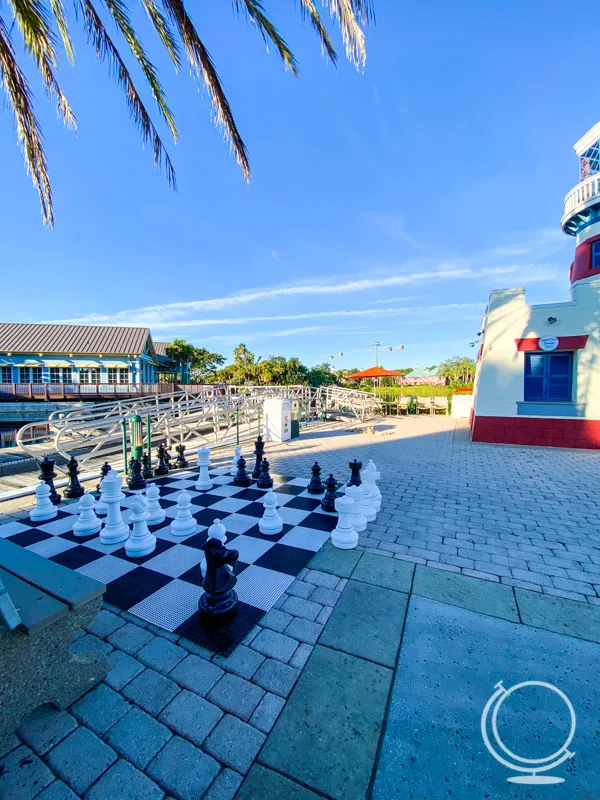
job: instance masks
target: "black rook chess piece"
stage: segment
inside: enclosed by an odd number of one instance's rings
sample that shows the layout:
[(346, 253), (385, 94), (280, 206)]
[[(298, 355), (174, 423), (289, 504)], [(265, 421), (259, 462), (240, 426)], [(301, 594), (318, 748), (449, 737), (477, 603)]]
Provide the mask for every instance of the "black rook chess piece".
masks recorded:
[(106, 460), (100, 469), (101, 475), (100, 480), (96, 487), (97, 492), (101, 492), (102, 488), (101, 483), (105, 476), (106, 477), (111, 468), (108, 462)]
[(185, 458), (185, 445), (181, 444), (176, 446), (177, 456), (175, 463), (175, 468), (184, 468), (188, 467), (188, 462)]
[(143, 466), (142, 475), (144, 479), (151, 479), (153, 476), (153, 472), (151, 464), (151, 457), (149, 453), (144, 453), (142, 456), (142, 462)]
[(223, 618), (234, 610), (238, 601), (237, 594), (233, 588), (237, 584), (237, 579), (230, 566), (236, 563), (239, 557), (239, 552), (235, 550), (226, 548), (219, 539), (209, 539), (203, 547), (206, 559), (206, 572), (203, 583), (204, 592), (199, 599), (198, 607), (200, 614), (215, 621)]
[(82, 497), (85, 491), (79, 482), (78, 476), (79, 470), (77, 460), (73, 457), (67, 462), (68, 478), (67, 486), (64, 491), (64, 497), (70, 499)]
[(255, 449), (254, 454), (256, 458), (255, 465), (252, 474), (252, 479), (258, 479), (260, 476), (261, 464), (263, 459), (265, 444), (261, 436), (259, 434), (255, 443)]
[(325, 491), (325, 487), (322, 481), (320, 476), (321, 472), (321, 468), (316, 461), (311, 469), (312, 475), (310, 482), (306, 490), (311, 494), (321, 494)]
[(140, 460), (133, 458), (130, 461), (129, 470), (129, 474), (127, 481), (128, 488), (132, 491), (140, 491), (146, 488), (147, 484), (142, 475), (142, 464)]
[(249, 487), (251, 484), (251, 478), (246, 469), (246, 461), (241, 455), (237, 463), (238, 468), (235, 476), (233, 482), (233, 486), (245, 487)]
[(335, 504), (337, 483), (332, 473), (325, 482), (326, 490), (321, 502), (321, 507), (324, 511), (331, 512), (335, 512)]
[(54, 505), (58, 505), (61, 501), (61, 495), (56, 490), (54, 484), (54, 478), (57, 476), (54, 470), (55, 465), (55, 461), (46, 456), (39, 464), (40, 472), (38, 476), (39, 479), (44, 481), (50, 487), (50, 493), (49, 498)]
[(271, 489), (273, 486), (273, 480), (269, 472), (269, 463), (267, 459), (263, 459), (260, 468), (260, 474), (256, 485), (258, 489)]
[(348, 482), (347, 486), (360, 486), (362, 482), (361, 480), (360, 471), (362, 468), (362, 462), (358, 462), (355, 458), (349, 465), (351, 472), (351, 476)]
[(162, 476), (168, 474), (169, 470), (166, 458), (166, 451), (163, 443), (161, 442), (157, 448), (157, 452), (158, 464), (155, 471), (155, 475)]

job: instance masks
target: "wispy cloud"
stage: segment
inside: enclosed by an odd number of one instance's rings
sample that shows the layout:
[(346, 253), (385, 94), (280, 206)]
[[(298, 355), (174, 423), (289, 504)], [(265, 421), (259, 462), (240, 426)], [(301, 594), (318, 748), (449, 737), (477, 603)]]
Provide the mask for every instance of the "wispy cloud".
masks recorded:
[(400, 240), (417, 250), (424, 250), (423, 245), (417, 241), (410, 235), (406, 229), (406, 218), (401, 214), (388, 214), (369, 212), (364, 212), (362, 216), (369, 222), (379, 231), (394, 239)]

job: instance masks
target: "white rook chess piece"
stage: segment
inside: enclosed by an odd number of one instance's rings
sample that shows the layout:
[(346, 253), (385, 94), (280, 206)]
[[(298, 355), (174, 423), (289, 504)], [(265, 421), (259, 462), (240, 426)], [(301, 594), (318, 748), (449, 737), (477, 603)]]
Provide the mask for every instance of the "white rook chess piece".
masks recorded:
[(368, 470), (363, 477), (363, 484), (365, 492), (368, 492), (369, 501), (371, 502), (376, 513), (381, 509), (381, 497), (375, 482), (374, 472)]
[(112, 468), (102, 482), (103, 498), (108, 507), (106, 522), (100, 533), (100, 543), (108, 545), (116, 544), (126, 540), (130, 533), (128, 525), (123, 521), (120, 503), (124, 499), (125, 495), (121, 492), (123, 478)]
[(94, 497), (87, 491), (81, 498), (79, 502), (79, 515), (73, 526), (73, 531), (74, 535), (83, 537), (98, 534), (102, 526), (102, 522), (96, 515), (94, 507), (95, 503)]
[(148, 555), (154, 551), (156, 546), (156, 537), (149, 531), (147, 522), (148, 518), (147, 505), (143, 498), (140, 497), (135, 499), (131, 506), (132, 513), (130, 519), (133, 524), (132, 532), (125, 545), (126, 554), (130, 557), (135, 558)]
[(331, 533), (331, 541), (334, 546), (341, 549), (352, 549), (356, 547), (358, 543), (358, 534), (352, 525), (351, 520), (351, 515), (355, 501), (346, 494), (335, 499), (335, 508), (339, 515), (338, 524)]
[(181, 491), (177, 498), (177, 511), (175, 519), (170, 523), (170, 531), (173, 536), (187, 536), (195, 533), (197, 529), (197, 525), (191, 510), (191, 497), (189, 493)]
[[(227, 532), (225, 527), (219, 519), (215, 519), (213, 524), (208, 529), (207, 535), (209, 539), (217, 539), (225, 546), (227, 539)], [(206, 558), (203, 556), (200, 566), (203, 577), (206, 575)], [(226, 566), (231, 571), (230, 567)]]
[(30, 513), (30, 521), (43, 521), (52, 519), (56, 517), (58, 512), (57, 507), (53, 505), (50, 499), (50, 487), (43, 481), (35, 488), (36, 502)]
[(360, 503), (361, 494), (360, 487), (352, 485), (346, 488), (345, 494), (355, 502), (350, 513), (350, 521), (354, 530), (360, 533), (366, 530), (367, 524), (367, 520), (362, 511)]
[(234, 448), (234, 453), (232, 462), (230, 470), (230, 475), (235, 476), (237, 472), (238, 468), (237, 463), (242, 454), (242, 446), (237, 444)]
[(210, 449), (207, 447), (203, 447), (199, 449), (198, 453), (199, 475), (194, 488), (199, 491), (209, 490), (213, 487), (213, 483), (209, 476), (210, 456)]
[(273, 491), (268, 491), (264, 497), (262, 503), (265, 509), (263, 517), (258, 522), (260, 532), (265, 535), (274, 535), (282, 532), (283, 528), (283, 521), (277, 511), (277, 497)]
[(358, 495), (359, 499), (361, 513), (365, 516), (368, 522), (373, 522), (376, 518), (376, 511), (370, 497), (367, 484), (364, 481), (358, 488), (360, 494)]
[(165, 511), (161, 506), (159, 501), (160, 493), (159, 487), (153, 483), (148, 485), (146, 492), (146, 510), (148, 514), (147, 524), (156, 525), (165, 521)]

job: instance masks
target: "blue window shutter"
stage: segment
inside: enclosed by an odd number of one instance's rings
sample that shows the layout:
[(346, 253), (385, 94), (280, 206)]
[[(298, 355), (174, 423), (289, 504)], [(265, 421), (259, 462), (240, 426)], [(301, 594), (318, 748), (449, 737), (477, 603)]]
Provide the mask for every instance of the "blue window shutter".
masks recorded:
[(544, 400), (544, 384), (545, 362), (545, 356), (540, 354), (525, 353), (525, 368), (524, 401)]
[(592, 247), (591, 268), (594, 269), (600, 268), (600, 239), (592, 243)]
[(561, 401), (571, 401), (572, 356), (569, 351), (569, 353), (560, 353), (548, 355), (546, 392), (548, 400)]

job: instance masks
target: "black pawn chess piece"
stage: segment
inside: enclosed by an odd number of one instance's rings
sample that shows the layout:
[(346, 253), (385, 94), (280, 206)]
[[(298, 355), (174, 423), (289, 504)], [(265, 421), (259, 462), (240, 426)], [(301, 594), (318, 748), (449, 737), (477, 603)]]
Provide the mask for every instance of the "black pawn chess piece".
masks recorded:
[(157, 448), (157, 452), (158, 464), (155, 470), (155, 475), (159, 476), (168, 475), (169, 469), (166, 458), (166, 451), (163, 443), (161, 442)]
[(142, 463), (139, 459), (132, 458), (130, 461), (129, 470), (129, 474), (127, 481), (128, 488), (132, 491), (140, 491), (146, 488), (147, 484), (142, 475)]
[(44, 481), (50, 487), (50, 493), (49, 498), (54, 505), (60, 504), (61, 500), (61, 495), (56, 490), (54, 483), (54, 478), (58, 476), (54, 470), (55, 465), (55, 461), (46, 456), (39, 464), (40, 472), (38, 476), (39, 479)]
[(101, 483), (105, 476), (106, 477), (111, 469), (109, 464), (106, 460), (100, 469), (101, 475), (99, 482), (96, 487), (97, 492), (101, 492)]
[(230, 567), (238, 561), (239, 555), (238, 551), (226, 548), (218, 539), (209, 539), (203, 547), (206, 559), (206, 573), (203, 583), (204, 592), (199, 599), (198, 607), (201, 615), (214, 621), (222, 619), (233, 612), (238, 602), (237, 594), (233, 588), (237, 584), (237, 579)]
[(77, 460), (73, 457), (67, 462), (68, 478), (67, 486), (64, 491), (64, 497), (71, 499), (83, 496), (84, 490), (79, 481), (78, 477), (79, 469)]
[(258, 489), (271, 489), (273, 486), (273, 480), (269, 472), (269, 461), (263, 458), (260, 469), (260, 474), (256, 485)]
[(355, 458), (349, 465), (351, 472), (351, 476), (348, 482), (347, 486), (360, 486), (362, 482), (361, 480), (360, 471), (362, 468), (362, 462), (358, 462)]
[(142, 462), (143, 466), (142, 475), (144, 479), (149, 479), (153, 478), (154, 473), (151, 464), (151, 458), (149, 454), (145, 453), (142, 456)]
[(255, 449), (254, 454), (256, 458), (255, 465), (252, 474), (252, 479), (258, 479), (260, 476), (261, 465), (263, 458), (264, 454), (265, 444), (261, 436), (259, 434), (255, 443)]
[(325, 491), (325, 487), (321, 478), (321, 468), (316, 461), (311, 469), (312, 475), (310, 482), (306, 490), (311, 494), (321, 494)]
[(335, 504), (337, 483), (332, 473), (325, 482), (326, 490), (321, 502), (321, 507), (324, 511), (331, 512), (335, 512)]
[(175, 467), (181, 469), (188, 467), (188, 462), (185, 458), (185, 445), (181, 444), (176, 446), (177, 456), (175, 463)]
[(250, 476), (246, 470), (246, 460), (242, 456), (238, 459), (237, 466), (238, 468), (232, 484), (235, 486), (242, 487), (249, 487), (252, 481)]

